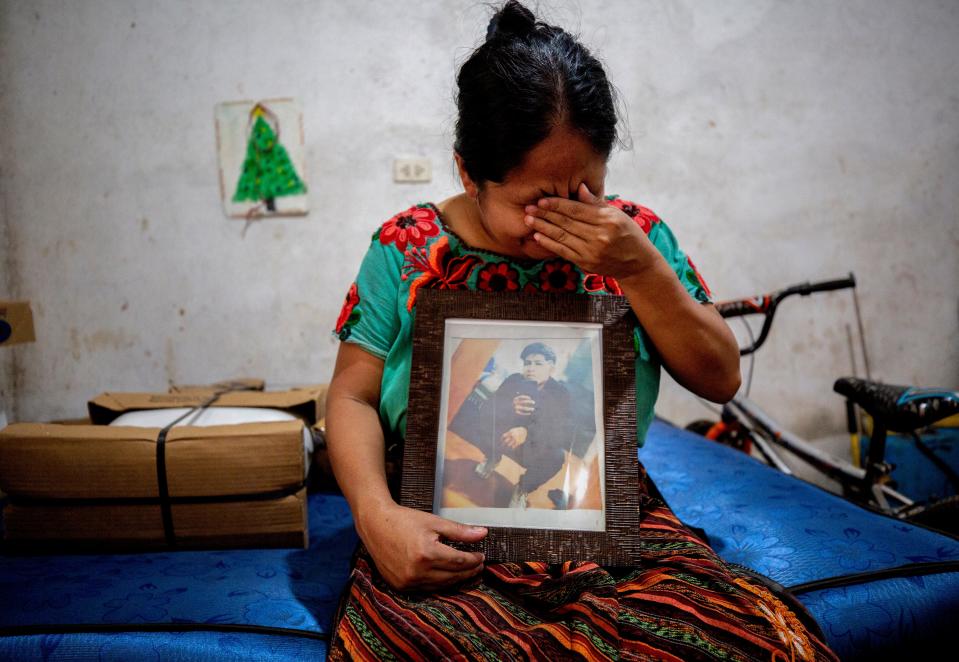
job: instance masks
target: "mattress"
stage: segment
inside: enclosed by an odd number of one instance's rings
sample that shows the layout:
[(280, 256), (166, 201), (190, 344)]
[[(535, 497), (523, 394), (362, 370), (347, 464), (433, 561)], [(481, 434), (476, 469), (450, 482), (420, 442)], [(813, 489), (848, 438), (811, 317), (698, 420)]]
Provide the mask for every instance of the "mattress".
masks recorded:
[[(309, 495), (309, 550), (252, 550), (0, 558), (0, 636), (0, 660), (270, 660), (323, 659), (329, 630), (357, 540), (347, 503), (340, 495)], [(955, 539), (863, 510), (819, 488), (771, 470), (751, 457), (656, 421), (639, 456), (680, 519), (705, 530), (712, 545), (725, 560), (759, 571), (793, 591), (822, 627), (828, 642), (845, 662), (914, 654), (924, 646), (949, 641), (959, 610), (959, 543)]]
[(341, 496), (316, 494), (309, 496), (309, 549), (275, 550), (190, 551), (118, 555), (4, 556), (0, 561), (0, 636), (0, 660), (216, 660), (268, 660), (321, 659), (325, 656), (328, 633), (357, 539), (347, 504)]
[(843, 661), (874, 659), (896, 651), (913, 654), (918, 648), (948, 641), (959, 619), (959, 541), (945, 535), (866, 510), (809, 483), (782, 474), (742, 453), (656, 420), (639, 455), (649, 473), (679, 518), (688, 524), (704, 529), (713, 548), (724, 560), (756, 570), (791, 590), (821, 625), (829, 643)]

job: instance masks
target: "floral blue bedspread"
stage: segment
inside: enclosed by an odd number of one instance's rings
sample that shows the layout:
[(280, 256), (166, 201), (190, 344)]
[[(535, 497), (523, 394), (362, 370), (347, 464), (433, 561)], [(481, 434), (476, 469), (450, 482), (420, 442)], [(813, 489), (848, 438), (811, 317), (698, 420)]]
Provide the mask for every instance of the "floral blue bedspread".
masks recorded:
[[(936, 642), (951, 641), (952, 632), (959, 624), (959, 540), (865, 510), (820, 488), (771, 469), (751, 457), (656, 420), (639, 457), (674, 511), (684, 522), (706, 530), (711, 545), (724, 560), (750, 567), (792, 590), (820, 624), (830, 645), (844, 661), (913, 653)], [(809, 583), (837, 577), (836, 586), (817, 588)]]
[(0, 634), (0, 660), (212, 660), (276, 660), (323, 659), (326, 651), (326, 637), (357, 540), (347, 503), (340, 496), (313, 494), (308, 498), (310, 549), (288, 549), (172, 552), (117, 555), (0, 556)]
[[(313, 494), (309, 496), (309, 550), (245, 550), (114, 555), (0, 556), (0, 660), (287, 660), (322, 659), (326, 652), (326, 639), (357, 539), (346, 502), (340, 496)], [(816, 487), (778, 473), (743, 454), (656, 421), (639, 456), (680, 519), (705, 530), (716, 551), (728, 561), (745, 565), (792, 589), (820, 623), (829, 643), (844, 660), (873, 659), (916, 649), (917, 642), (945, 639), (959, 623), (959, 541), (863, 510)], [(808, 583), (835, 577), (843, 578), (840, 585), (818, 588)]]

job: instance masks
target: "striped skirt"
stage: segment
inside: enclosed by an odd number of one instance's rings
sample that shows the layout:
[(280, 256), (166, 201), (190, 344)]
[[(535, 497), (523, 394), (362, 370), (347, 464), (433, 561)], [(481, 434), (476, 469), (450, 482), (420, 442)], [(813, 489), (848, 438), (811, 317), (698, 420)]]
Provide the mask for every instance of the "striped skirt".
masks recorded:
[(640, 493), (644, 561), (639, 569), (608, 569), (589, 562), (571, 562), (555, 565), (534, 562), (489, 564), (479, 580), (442, 594), (416, 595), (394, 592), (380, 577), (367, 554), (359, 553), (339, 610), (330, 650), (330, 660), (676, 660), (755, 660), (789, 662), (838, 659), (816, 633), (799, 606), (794, 612), (763, 583), (744, 571), (728, 565), (676, 518), (645, 475)]

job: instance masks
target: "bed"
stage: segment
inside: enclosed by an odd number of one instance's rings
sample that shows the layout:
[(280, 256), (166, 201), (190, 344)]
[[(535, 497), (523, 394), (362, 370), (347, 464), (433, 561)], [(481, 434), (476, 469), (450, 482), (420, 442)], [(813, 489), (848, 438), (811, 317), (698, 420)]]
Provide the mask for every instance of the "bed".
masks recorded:
[(758, 571), (791, 591), (819, 623), (829, 644), (843, 660), (922, 659), (921, 651), (942, 651), (959, 622), (959, 541), (951, 537), (865, 510), (814, 485), (776, 471), (748, 456), (657, 420), (639, 457), (678, 516), (686, 523), (704, 530), (712, 547), (725, 560)]
[[(24, 556), (0, 556), (0, 660), (286, 660), (321, 659), (326, 654), (329, 630), (357, 540), (347, 505), (340, 495), (316, 492), (309, 495), (309, 549), (169, 552), (140, 554)], [(671, 506), (684, 521), (704, 530), (714, 548), (725, 560), (744, 565), (791, 589), (821, 626), (828, 641), (843, 660), (877, 659), (945, 641), (959, 614), (959, 540), (870, 513), (811, 485), (778, 473), (744, 455), (657, 420), (639, 456)]]

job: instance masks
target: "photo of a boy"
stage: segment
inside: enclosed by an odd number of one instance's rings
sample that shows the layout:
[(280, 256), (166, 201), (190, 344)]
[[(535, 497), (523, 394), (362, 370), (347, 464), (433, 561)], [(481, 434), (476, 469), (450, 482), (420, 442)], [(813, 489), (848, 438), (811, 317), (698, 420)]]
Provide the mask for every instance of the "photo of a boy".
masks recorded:
[(542, 342), (534, 342), (527, 345), (520, 354), (523, 364), (521, 372), (508, 375), (493, 395), (493, 433), (486, 448), (482, 448), (485, 458), (474, 470), (484, 480), (490, 478), (505, 454), (526, 470), (516, 484), (509, 503), (510, 508), (526, 508), (528, 495), (549, 480), (562, 468), (573, 441), (573, 427), (570, 416), (571, 408), (570, 394), (566, 387), (553, 378), (556, 365), (556, 354), (550, 346)]

